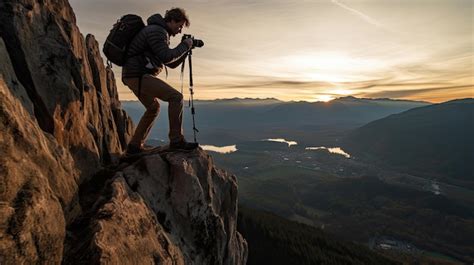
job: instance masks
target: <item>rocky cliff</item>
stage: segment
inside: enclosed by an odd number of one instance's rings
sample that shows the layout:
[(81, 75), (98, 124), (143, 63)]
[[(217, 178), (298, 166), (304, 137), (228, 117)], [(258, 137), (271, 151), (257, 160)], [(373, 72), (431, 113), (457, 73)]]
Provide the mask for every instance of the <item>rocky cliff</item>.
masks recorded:
[(76, 25), (74, 13), (66, 0), (10, 0), (0, 2), (0, 125), (2, 132), (0, 139), (0, 264), (241, 264), (245, 264), (247, 256), (247, 243), (236, 230), (237, 206), (237, 186), (235, 177), (215, 168), (210, 157), (200, 149), (190, 153), (172, 153), (162, 150), (128, 163), (119, 163), (119, 159), (133, 129), (131, 121), (120, 105), (112, 71), (105, 67), (99, 52), (99, 45), (90, 34), (84, 39)]
[[(245, 264), (247, 255), (247, 243), (236, 230), (237, 222), (237, 186), (235, 177), (215, 168), (210, 157), (200, 149), (189, 153), (169, 152), (165, 149), (145, 156), (131, 163), (122, 163), (114, 170), (104, 170), (89, 182), (81, 186), (80, 192), (89, 195), (79, 202), (87, 210), (83, 215), (70, 225), (65, 251), (67, 264), (85, 263), (126, 264)], [(79, 256), (81, 261), (77, 262)]]

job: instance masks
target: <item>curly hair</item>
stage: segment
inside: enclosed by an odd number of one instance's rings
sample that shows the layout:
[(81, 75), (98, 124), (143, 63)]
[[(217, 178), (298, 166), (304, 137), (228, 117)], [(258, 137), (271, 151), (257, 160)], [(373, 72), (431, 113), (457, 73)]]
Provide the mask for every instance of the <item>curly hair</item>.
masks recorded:
[(176, 23), (177, 22), (185, 21), (185, 26), (188, 27), (190, 26), (190, 22), (188, 17), (186, 14), (185, 10), (181, 8), (173, 8), (171, 9), (166, 11), (165, 16), (164, 18), (165, 22), (171, 22), (173, 19)]

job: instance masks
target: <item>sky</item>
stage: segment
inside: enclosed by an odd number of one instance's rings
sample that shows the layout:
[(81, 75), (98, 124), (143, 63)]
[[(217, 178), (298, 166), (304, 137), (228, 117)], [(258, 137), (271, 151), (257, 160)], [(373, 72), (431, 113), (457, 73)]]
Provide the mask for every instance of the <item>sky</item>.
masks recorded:
[[(172, 7), (185, 8), (192, 25), (182, 31), (204, 41), (204, 47), (194, 49), (192, 58), (195, 99), (239, 98), (275, 98), (286, 101), (325, 101), (344, 96), (405, 99), (441, 102), (458, 98), (474, 97), (474, 9), (472, 0), (258, 0), (203, 0), (181, 1), (121, 0), (70, 0), (80, 29), (83, 34), (94, 34), (101, 48), (111, 26), (124, 14), (138, 14), (145, 19), (156, 13), (163, 14)], [(181, 82), (180, 68), (170, 69), (167, 79), (164, 71), (158, 76), (183, 93), (186, 99), (189, 95), (189, 74), (187, 65)], [(120, 81), (121, 69), (115, 65), (114, 70), (121, 100), (136, 100), (135, 95)], [(171, 39), (171, 49), (181, 41), (181, 34)]]

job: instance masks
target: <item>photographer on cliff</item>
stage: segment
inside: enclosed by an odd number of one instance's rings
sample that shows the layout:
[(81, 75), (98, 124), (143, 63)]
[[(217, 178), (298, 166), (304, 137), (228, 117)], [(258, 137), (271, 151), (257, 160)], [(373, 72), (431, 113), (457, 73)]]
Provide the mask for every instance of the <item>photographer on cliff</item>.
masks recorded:
[(156, 118), (159, 114), (160, 106), (158, 99), (168, 102), (170, 149), (192, 150), (198, 147), (198, 143), (187, 142), (183, 135), (182, 122), (183, 118), (183, 95), (164, 81), (156, 77), (165, 67), (176, 68), (186, 59), (187, 52), (193, 48), (193, 38), (183, 38), (181, 43), (174, 48), (170, 49), (170, 38), (180, 33), (184, 26), (189, 27), (190, 23), (185, 11), (179, 7), (167, 11), (164, 18), (159, 14), (152, 15), (147, 21), (147, 25), (134, 37), (129, 46), (122, 72), (122, 80), (134, 93), (146, 109), (137, 126), (134, 134), (127, 148), (127, 155), (137, 154), (144, 150), (144, 143)]

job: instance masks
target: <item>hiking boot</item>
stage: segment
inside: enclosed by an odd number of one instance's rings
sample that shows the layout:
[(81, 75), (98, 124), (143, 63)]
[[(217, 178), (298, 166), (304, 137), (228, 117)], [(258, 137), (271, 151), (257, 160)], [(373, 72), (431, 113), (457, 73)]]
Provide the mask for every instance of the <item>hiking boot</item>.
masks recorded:
[(152, 146), (144, 144), (140, 149), (143, 151), (141, 152), (148, 152), (153, 150), (159, 147), (160, 146)]
[(154, 147), (149, 145), (143, 145), (139, 147), (135, 145), (129, 144), (127, 146), (127, 151), (125, 151), (125, 155), (130, 156), (148, 152), (156, 149), (158, 147)]
[(126, 153), (124, 153), (128, 156), (135, 155), (140, 153), (144, 151), (143, 147), (138, 146), (129, 144), (127, 146)]
[(188, 142), (184, 140), (183, 141), (175, 142), (171, 142), (169, 146), (170, 149), (173, 150), (192, 150), (196, 149), (199, 145), (198, 143), (192, 142)]

